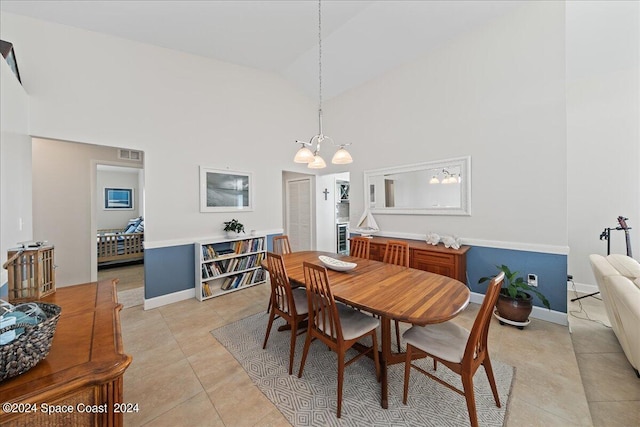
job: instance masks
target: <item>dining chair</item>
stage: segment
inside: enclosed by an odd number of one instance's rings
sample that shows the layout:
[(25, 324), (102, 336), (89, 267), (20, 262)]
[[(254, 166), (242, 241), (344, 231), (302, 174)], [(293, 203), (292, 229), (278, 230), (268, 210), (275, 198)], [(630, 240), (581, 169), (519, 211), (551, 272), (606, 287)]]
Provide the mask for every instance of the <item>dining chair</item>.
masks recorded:
[(355, 237), (350, 239), (350, 251), (349, 255), (355, 257), (369, 259), (370, 251), (370, 239), (363, 237)]
[(271, 291), (270, 313), (263, 346), (265, 350), (273, 322), (276, 317), (281, 317), (288, 323), (291, 329), (289, 368), (289, 373), (291, 376), (295, 349), (296, 338), (298, 334), (298, 325), (308, 317), (308, 305), (306, 291), (302, 288), (292, 288), (289, 281), (282, 256), (268, 251), (267, 256), (267, 267), (270, 275)]
[[(303, 266), (307, 295), (309, 318), (309, 323), (298, 377), (302, 376), (311, 341), (317, 338), (337, 354), (338, 361), (337, 392), (337, 417), (340, 418), (341, 414), (342, 395), (344, 374), (344, 368), (368, 353), (372, 352), (375, 366), (376, 378), (380, 380), (380, 367), (376, 331), (379, 325), (379, 320), (356, 310), (341, 303), (335, 301), (330, 286), (326, 267), (304, 261)], [(367, 335), (371, 336), (372, 346), (345, 362), (345, 354), (358, 340)]]
[(292, 252), (287, 234), (273, 237), (273, 252), (280, 255), (287, 254)]
[[(437, 324), (422, 326), (413, 326), (403, 334), (407, 347), (405, 363), (403, 404), (407, 403), (410, 372), (411, 367), (460, 394), (465, 396), (471, 424), (474, 427), (478, 426), (473, 383), (473, 377), (479, 366), (483, 365), (497, 406), (501, 407), (488, 351), (488, 333), (491, 320), (491, 315), (499, 295), (500, 289), (504, 280), (504, 271), (491, 280), (482, 304), (470, 331), (450, 321)], [(462, 377), (463, 391), (457, 388), (410, 362), (416, 351), (434, 359), (434, 370), (436, 370), (438, 361)]]
[[(273, 248), (272, 252), (280, 255), (287, 254), (292, 252), (289, 241), (287, 235), (274, 236), (272, 242)], [(268, 307), (266, 312), (269, 313), (272, 305), (272, 301), (269, 301)]]
[(409, 246), (407, 242), (392, 240), (388, 240), (385, 247), (385, 252), (383, 258), (383, 262), (406, 267), (409, 267)]
[[(383, 258), (383, 262), (405, 267), (409, 267), (409, 247), (407, 242), (392, 240), (386, 242), (385, 252)], [(400, 331), (399, 322), (398, 320), (394, 320), (396, 331), (397, 348), (399, 353), (401, 352)]]

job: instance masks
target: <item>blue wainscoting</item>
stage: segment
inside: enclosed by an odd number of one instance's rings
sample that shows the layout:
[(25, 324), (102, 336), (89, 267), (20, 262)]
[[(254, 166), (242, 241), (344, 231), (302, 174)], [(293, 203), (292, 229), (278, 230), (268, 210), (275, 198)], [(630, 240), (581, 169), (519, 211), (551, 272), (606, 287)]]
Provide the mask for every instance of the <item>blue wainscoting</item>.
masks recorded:
[(8, 300), (8, 282), (3, 283), (5, 284), (0, 285), (0, 299)]
[[(506, 264), (513, 271), (517, 271), (526, 279), (526, 274), (533, 273), (538, 276), (538, 290), (550, 301), (551, 309), (563, 313), (567, 313), (567, 255), (545, 253), (508, 249), (501, 249), (477, 246), (473, 246), (467, 253), (467, 279), (471, 291), (484, 294), (486, 290), (486, 283), (478, 285), (478, 280), (482, 277), (495, 275), (498, 271), (496, 265)], [(539, 299), (534, 295), (534, 305), (544, 307)]]
[[(145, 249), (144, 256), (145, 294), (145, 300), (195, 288), (195, 252), (193, 244), (182, 245)], [(272, 251), (273, 245), (272, 241), (275, 235), (267, 235), (267, 249)]]
[(145, 299), (149, 299), (189, 289), (195, 287), (195, 271), (194, 244), (183, 245), (157, 248), (145, 249), (144, 254)]

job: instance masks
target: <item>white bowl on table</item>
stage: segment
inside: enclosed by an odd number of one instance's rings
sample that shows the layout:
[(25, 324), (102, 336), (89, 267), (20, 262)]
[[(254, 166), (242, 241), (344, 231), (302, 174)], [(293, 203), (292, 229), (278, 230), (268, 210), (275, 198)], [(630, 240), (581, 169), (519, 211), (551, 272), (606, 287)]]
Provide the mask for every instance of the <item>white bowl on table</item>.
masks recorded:
[(332, 258), (327, 256), (322, 255), (318, 257), (324, 266), (330, 269), (337, 271), (347, 271), (351, 270), (357, 266), (357, 263), (348, 262)]

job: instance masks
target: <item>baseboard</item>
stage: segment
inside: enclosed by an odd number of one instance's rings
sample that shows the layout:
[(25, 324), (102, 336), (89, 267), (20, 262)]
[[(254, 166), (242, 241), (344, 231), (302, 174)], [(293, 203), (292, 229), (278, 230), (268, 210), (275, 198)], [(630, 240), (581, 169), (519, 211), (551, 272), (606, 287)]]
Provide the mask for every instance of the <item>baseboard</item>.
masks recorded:
[[(530, 317), (550, 322), (565, 326), (569, 325), (568, 324), (568, 320), (567, 313), (560, 312), (552, 310), (548, 310), (545, 308), (534, 306)], [(470, 302), (481, 304), (484, 298), (484, 294), (472, 292), (470, 298)]]
[(165, 295), (144, 300), (144, 310), (148, 310), (156, 308), (173, 303), (193, 298), (195, 298), (195, 288), (185, 289), (187, 290), (180, 291)]
[(588, 284), (572, 282), (567, 282), (567, 291), (573, 292), (574, 290), (580, 293), (585, 293), (585, 294), (597, 292), (599, 291), (597, 285)]

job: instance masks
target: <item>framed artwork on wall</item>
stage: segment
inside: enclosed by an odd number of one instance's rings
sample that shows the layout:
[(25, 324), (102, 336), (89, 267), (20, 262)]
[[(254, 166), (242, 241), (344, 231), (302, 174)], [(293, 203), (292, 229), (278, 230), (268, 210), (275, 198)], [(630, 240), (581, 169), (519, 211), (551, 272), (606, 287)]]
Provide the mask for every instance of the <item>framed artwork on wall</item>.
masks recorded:
[(129, 188), (104, 188), (104, 209), (109, 210), (113, 209), (116, 210), (133, 210), (134, 206), (133, 201), (133, 189)]
[(253, 203), (252, 174), (248, 172), (214, 169), (200, 166), (200, 212), (220, 212), (253, 211)]
[(11, 70), (21, 84), (21, 79), (18, 67), (17, 61), (12, 43), (0, 39), (0, 52), (7, 62)]

